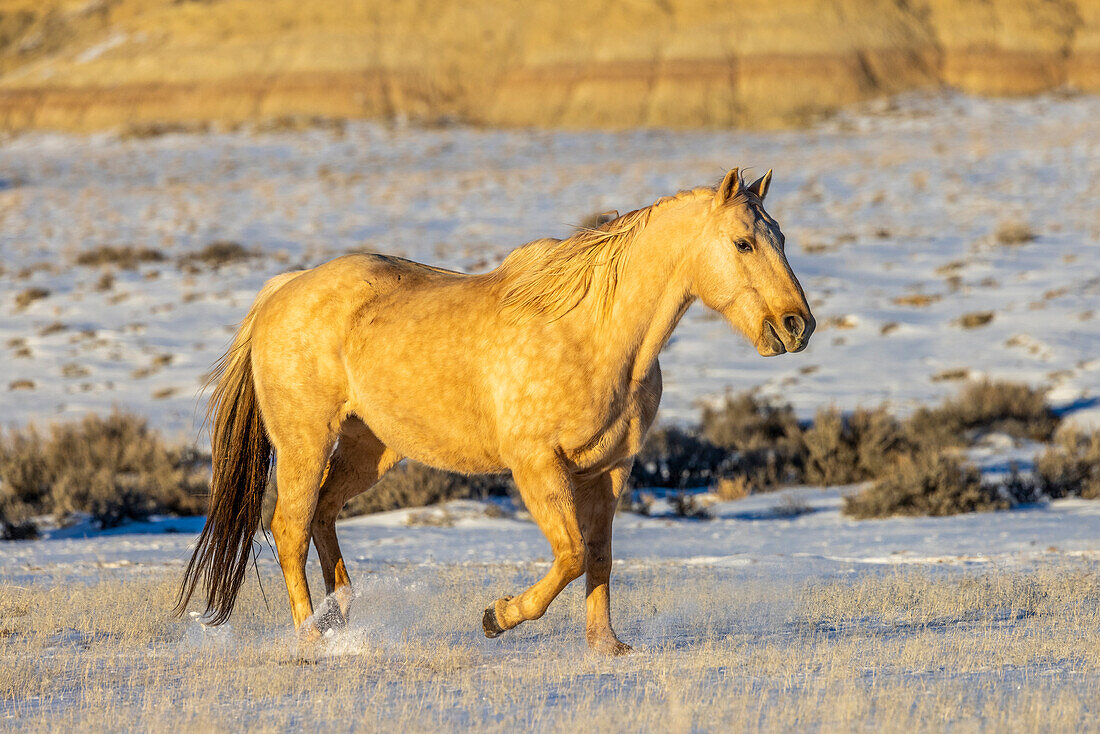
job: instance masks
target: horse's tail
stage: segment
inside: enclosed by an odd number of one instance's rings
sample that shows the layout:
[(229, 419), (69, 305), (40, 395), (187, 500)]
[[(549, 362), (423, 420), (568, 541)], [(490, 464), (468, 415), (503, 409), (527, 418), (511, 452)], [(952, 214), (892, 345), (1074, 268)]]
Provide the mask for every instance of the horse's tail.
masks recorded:
[(176, 601), (175, 613), (182, 616), (200, 583), (204, 586), (207, 602), (205, 614), (207, 624), (220, 624), (229, 619), (247, 569), (254, 535), (261, 522), (262, 504), (274, 452), (265, 430), (256, 392), (251, 360), (252, 332), (257, 313), (270, 296), (299, 273), (286, 273), (271, 279), (260, 292), (238, 331), (232, 345), (215, 366), (207, 384), (216, 384), (210, 401), (207, 418), (211, 426), (211, 449), (213, 470), (207, 519), (186, 569)]

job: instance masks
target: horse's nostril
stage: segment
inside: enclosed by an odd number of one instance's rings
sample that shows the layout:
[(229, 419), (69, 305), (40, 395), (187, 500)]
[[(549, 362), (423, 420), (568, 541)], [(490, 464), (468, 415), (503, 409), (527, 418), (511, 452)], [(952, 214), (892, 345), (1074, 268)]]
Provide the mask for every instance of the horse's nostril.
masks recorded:
[(785, 328), (792, 338), (798, 338), (805, 332), (805, 323), (804, 319), (796, 314), (788, 314), (783, 317), (782, 321)]

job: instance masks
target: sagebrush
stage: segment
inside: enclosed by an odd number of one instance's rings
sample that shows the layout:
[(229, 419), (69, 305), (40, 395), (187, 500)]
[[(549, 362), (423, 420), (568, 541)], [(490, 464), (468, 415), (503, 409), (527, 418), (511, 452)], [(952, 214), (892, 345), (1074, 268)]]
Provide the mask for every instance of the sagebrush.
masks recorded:
[(34, 425), (0, 434), (0, 524), (7, 536), (37, 516), (52, 515), (60, 519), (73, 513), (88, 513), (103, 527), (128, 519), (142, 518), (155, 513), (202, 514), (208, 482), (209, 459), (188, 446), (171, 446), (140, 417), (118, 411), (104, 417), (90, 415), (77, 422), (56, 423), (43, 430)]

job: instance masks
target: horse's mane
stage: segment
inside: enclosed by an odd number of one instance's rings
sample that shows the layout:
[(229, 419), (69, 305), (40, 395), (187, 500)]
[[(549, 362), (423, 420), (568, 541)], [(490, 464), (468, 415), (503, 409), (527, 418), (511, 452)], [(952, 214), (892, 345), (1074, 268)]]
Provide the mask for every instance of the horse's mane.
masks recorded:
[(510, 253), (494, 274), (504, 283), (502, 307), (520, 317), (538, 314), (554, 319), (560, 318), (571, 310), (592, 290), (597, 296), (597, 312), (603, 317), (609, 313), (624, 261), (629, 248), (648, 223), (653, 213), (664, 204), (705, 195), (714, 196), (714, 188), (705, 187), (682, 192), (659, 200), (650, 206), (630, 212), (598, 227), (581, 229), (567, 239), (539, 239), (526, 244)]

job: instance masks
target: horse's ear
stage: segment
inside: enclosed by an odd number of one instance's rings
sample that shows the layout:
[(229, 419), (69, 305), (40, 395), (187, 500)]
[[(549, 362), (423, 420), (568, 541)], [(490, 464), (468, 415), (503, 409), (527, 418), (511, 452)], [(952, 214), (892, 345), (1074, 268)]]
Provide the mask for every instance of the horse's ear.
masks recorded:
[(618, 210), (607, 210), (609, 211), (602, 212), (595, 215), (594, 219), (597, 227), (613, 221), (619, 218), (619, 214)]
[(772, 176), (772, 170), (770, 169), (762, 177), (751, 184), (748, 188), (749, 191), (753, 193), (759, 198), (763, 200), (767, 194)]
[(715, 205), (719, 206), (734, 197), (740, 190), (742, 186), (742, 182), (738, 168), (732, 168), (726, 175), (718, 187), (715, 194)]

